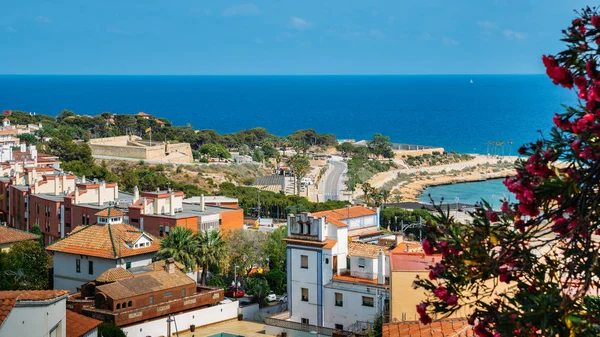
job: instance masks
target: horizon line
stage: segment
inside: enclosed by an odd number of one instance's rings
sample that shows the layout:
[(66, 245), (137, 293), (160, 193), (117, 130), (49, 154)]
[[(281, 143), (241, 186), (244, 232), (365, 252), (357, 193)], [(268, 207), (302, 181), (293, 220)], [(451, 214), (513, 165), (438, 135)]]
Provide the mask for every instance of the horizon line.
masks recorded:
[(546, 75), (543, 73), (462, 73), (450, 73), (430, 74), (426, 73), (404, 74), (400, 73), (396, 74), (379, 74), (375, 73), (371, 74), (16, 74), (0, 73), (0, 76), (191, 76), (220, 77), (231, 77), (236, 76), (240, 77), (245, 76), (251, 77), (266, 76), (304, 76), (308, 77), (315, 76), (519, 76)]

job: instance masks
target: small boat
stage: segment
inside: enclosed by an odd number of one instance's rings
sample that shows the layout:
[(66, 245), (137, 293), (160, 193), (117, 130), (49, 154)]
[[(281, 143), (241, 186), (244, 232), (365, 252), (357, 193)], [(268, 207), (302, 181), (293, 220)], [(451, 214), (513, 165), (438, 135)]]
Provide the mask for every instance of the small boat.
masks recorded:
[(473, 80), (471, 78), (470, 83), (473, 84)]

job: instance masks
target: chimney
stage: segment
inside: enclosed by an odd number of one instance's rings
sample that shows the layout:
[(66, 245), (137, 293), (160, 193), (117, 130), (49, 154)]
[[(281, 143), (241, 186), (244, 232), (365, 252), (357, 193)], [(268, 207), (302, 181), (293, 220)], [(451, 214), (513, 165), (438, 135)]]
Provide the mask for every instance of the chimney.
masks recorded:
[(396, 246), (398, 246), (403, 242), (403, 238), (402, 235), (395, 235), (395, 240)]
[(410, 252), (410, 245), (407, 241), (406, 246), (406, 252)]
[(67, 177), (65, 173), (63, 173), (61, 177), (62, 179), (62, 192), (66, 192), (65, 191), (67, 188)]
[(20, 152), (21, 152), (25, 153), (26, 151), (26, 145), (25, 143), (21, 143), (20, 146)]
[(203, 194), (201, 194), (200, 199), (200, 211), (203, 212), (205, 211), (205, 198)]
[(165, 260), (165, 271), (170, 274), (174, 274), (175, 272), (175, 266), (174, 259), (172, 258), (167, 258), (169, 259)]
[(103, 201), (102, 196), (103, 198), (103, 193), (106, 187), (105, 186), (105, 182), (103, 181), (99, 183), (98, 190), (98, 206), (102, 206), (103, 205)]
[(81, 179), (81, 183), (84, 184), (86, 184), (86, 178), (84, 174)]
[(142, 209), (141, 213), (144, 214), (145, 214), (146, 207), (147, 203), (147, 201), (146, 197), (143, 197), (142, 200)]
[(377, 280), (378, 284), (384, 284), (385, 282), (385, 256), (382, 249), (380, 249), (378, 257), (378, 269)]
[(134, 185), (133, 194), (133, 202), (135, 203), (139, 198), (139, 189), (137, 185), (135, 187)]
[(76, 184), (74, 194), (74, 204), (79, 204), (79, 188)]
[(170, 215), (173, 216), (175, 215), (175, 196), (173, 191), (171, 191), (169, 196), (170, 210)]
[(29, 151), (30, 153), (31, 159), (36, 160), (37, 158), (37, 149), (34, 145), (30, 145), (29, 147)]
[(59, 186), (60, 184), (60, 178), (57, 174), (54, 178), (54, 195), (57, 196), (60, 194)]
[(118, 183), (115, 183), (114, 186), (114, 198), (115, 202), (117, 199), (118, 201), (119, 195)]
[(159, 199), (157, 196), (154, 200), (154, 214), (159, 215), (157, 214), (162, 214), (159, 211)]

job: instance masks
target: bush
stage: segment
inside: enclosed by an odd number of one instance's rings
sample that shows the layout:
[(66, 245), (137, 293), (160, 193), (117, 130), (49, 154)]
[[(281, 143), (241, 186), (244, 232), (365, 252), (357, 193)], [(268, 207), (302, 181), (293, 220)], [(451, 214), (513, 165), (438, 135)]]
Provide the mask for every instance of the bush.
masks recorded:
[(113, 323), (111, 322), (107, 322), (100, 324), (98, 327), (98, 336), (105, 337), (126, 337), (126, 334), (118, 327)]

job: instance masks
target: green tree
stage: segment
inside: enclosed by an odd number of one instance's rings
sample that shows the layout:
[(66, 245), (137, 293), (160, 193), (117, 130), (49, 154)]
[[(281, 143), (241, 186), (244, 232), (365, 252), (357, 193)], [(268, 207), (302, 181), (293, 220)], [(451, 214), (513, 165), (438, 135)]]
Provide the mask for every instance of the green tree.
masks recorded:
[(344, 157), (346, 157), (356, 152), (357, 151), (356, 146), (349, 142), (344, 142), (336, 146), (336, 150), (341, 152)]
[(307, 156), (297, 154), (288, 159), (288, 164), (293, 171), (296, 177), (297, 189), (298, 195), (300, 195), (300, 190), (301, 182), (302, 178), (304, 178), (311, 168), (309, 159)]
[(220, 162), (223, 159), (227, 159), (231, 158), (231, 154), (228, 152), (227, 148), (220, 144), (216, 144), (216, 155), (219, 159)]
[(286, 271), (287, 245), (285, 241), (283, 241), (287, 236), (287, 226), (280, 226), (274, 231), (269, 234), (265, 247), (269, 260), (269, 270), (277, 270)]
[(100, 324), (98, 327), (98, 335), (101, 337), (126, 337), (126, 334), (118, 327), (113, 323), (111, 322), (107, 322)]
[(273, 269), (265, 273), (264, 276), (268, 283), (271, 290), (278, 294), (284, 294), (287, 290), (287, 275), (284, 271), (277, 269)]
[(200, 281), (201, 285), (206, 285), (207, 274), (210, 266), (213, 265), (222, 265), (227, 256), (227, 243), (223, 240), (219, 231), (213, 230), (201, 231), (196, 234), (196, 240), (199, 248), (198, 263), (202, 267), (202, 271)]
[(31, 133), (24, 133), (26, 134), (21, 134), (16, 137), (19, 138), (19, 139), (21, 143), (30, 144), (35, 144), (37, 141), (37, 139), (35, 135)]
[(250, 275), (253, 268), (263, 266), (266, 261), (267, 255), (264, 248), (267, 238), (265, 233), (257, 231), (239, 229), (230, 232), (227, 237), (227, 242), (230, 260), (230, 268), (237, 265), (244, 271), (246, 276)]
[(50, 256), (46, 253), (42, 245), (37, 241), (23, 241), (14, 244), (8, 252), (0, 254), (0, 273), (2, 273), (2, 277), (0, 277), (0, 290), (40, 290), (47, 289), (49, 285), (49, 275), (48, 271), (51, 266), (52, 260)]
[(203, 145), (199, 148), (199, 152), (207, 158), (213, 158), (217, 157), (218, 149), (217, 150), (217, 145), (212, 143), (208, 143)]
[(65, 118), (75, 116), (75, 113), (72, 111), (65, 109), (58, 114), (57, 118), (57, 122), (61, 123)]
[(165, 259), (172, 258), (176, 261), (182, 263), (185, 267), (186, 272), (196, 271), (198, 263), (199, 249), (197, 241), (192, 230), (184, 227), (176, 227), (170, 232), (172, 233), (160, 242), (160, 248), (157, 254), (158, 258)]
[(377, 157), (392, 158), (394, 157), (394, 153), (392, 149), (392, 145), (390, 141), (390, 137), (384, 136), (378, 133), (377, 132), (374, 136), (373, 140), (368, 141), (368, 147), (372, 153)]
[(249, 278), (246, 284), (246, 292), (252, 295), (252, 303), (258, 303), (261, 308), (266, 304), (266, 298), (270, 291), (269, 283), (259, 274), (255, 274), (259, 276)]
[(41, 228), (38, 224), (34, 224), (31, 229), (30, 231), (31, 233), (39, 236), (38, 241), (42, 247), (44, 246), (44, 242), (42, 229)]

